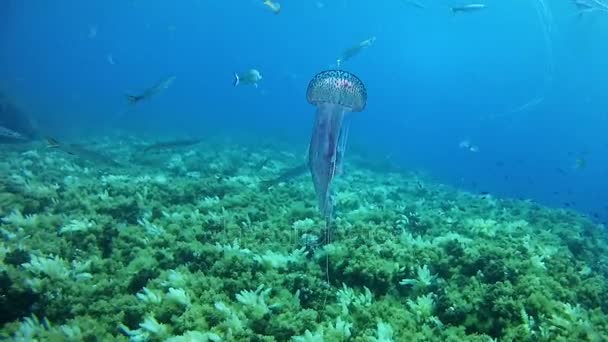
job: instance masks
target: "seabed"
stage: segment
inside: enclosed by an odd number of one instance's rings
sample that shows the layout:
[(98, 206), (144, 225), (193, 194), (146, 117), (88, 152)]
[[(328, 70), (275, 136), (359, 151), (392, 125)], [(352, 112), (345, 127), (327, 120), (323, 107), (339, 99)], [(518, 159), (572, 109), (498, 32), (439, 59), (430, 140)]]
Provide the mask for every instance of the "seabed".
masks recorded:
[(304, 160), (300, 148), (258, 146), (215, 138), (184, 149), (142, 152), (142, 146), (153, 142), (134, 137), (107, 137), (87, 146), (119, 161), (123, 167), (108, 166), (39, 145), (2, 147), (0, 155), (0, 316), (3, 323), (0, 336), (13, 341), (514, 341), (606, 341), (608, 334), (608, 240), (605, 228), (572, 211), (546, 208), (530, 201), (503, 199), (464, 192), (413, 172), (381, 171), (366, 168), (353, 151), (347, 156), (344, 171), (333, 184), (335, 208), (330, 241), (325, 240), (325, 221), (319, 213), (309, 174), (266, 188), (261, 185)]

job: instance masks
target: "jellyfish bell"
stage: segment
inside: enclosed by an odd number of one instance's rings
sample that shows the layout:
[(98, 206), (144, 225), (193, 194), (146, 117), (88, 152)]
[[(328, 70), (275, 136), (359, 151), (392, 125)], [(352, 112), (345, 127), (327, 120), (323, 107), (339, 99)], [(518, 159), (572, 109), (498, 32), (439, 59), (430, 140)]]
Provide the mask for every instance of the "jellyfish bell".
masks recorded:
[(310, 81), (307, 91), (307, 101), (317, 107), (315, 121), (309, 147), (308, 163), (312, 177), (320, 211), (327, 219), (331, 216), (333, 207), (330, 190), (332, 180), (341, 167), (348, 134), (348, 123), (344, 117), (350, 112), (361, 112), (366, 107), (367, 93), (364, 85), (360, 79), (351, 73), (340, 70), (328, 70), (318, 74)]
[(308, 102), (316, 106), (325, 104), (334, 105), (340, 105), (345, 107), (347, 111), (356, 112), (360, 112), (365, 108), (367, 97), (366, 89), (361, 80), (354, 75), (348, 72), (340, 70), (328, 70), (318, 74), (310, 81), (307, 91), (307, 98)]

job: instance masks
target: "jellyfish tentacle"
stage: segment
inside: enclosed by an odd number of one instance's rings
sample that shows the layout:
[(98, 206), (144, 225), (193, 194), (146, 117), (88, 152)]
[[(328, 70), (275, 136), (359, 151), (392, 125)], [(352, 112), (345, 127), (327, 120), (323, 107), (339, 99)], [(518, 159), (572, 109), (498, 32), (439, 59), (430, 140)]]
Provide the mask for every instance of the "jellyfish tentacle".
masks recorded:
[(348, 137), (349, 133), (350, 123), (350, 119), (348, 115), (343, 115), (342, 125), (339, 136), (337, 149), (336, 160), (336, 174), (338, 175), (342, 174), (343, 170), (343, 165), (344, 155), (346, 150)]
[(346, 111), (344, 107), (338, 105), (328, 104), (318, 106), (316, 120), (309, 148), (309, 165), (311, 172), (315, 189), (317, 194), (319, 207), (323, 215), (328, 215), (331, 213), (332, 203), (330, 187), (333, 179), (336, 174), (336, 168), (340, 159), (339, 154), (339, 144), (343, 117)]

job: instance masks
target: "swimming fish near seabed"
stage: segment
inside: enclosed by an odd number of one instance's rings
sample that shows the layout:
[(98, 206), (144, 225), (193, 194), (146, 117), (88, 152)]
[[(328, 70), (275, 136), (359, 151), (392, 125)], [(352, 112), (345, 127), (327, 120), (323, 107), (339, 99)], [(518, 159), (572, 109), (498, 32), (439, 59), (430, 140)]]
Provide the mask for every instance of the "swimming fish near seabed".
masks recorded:
[(3, 126), (0, 126), (0, 140), (4, 139), (6, 140), (18, 142), (22, 142), (29, 141), (27, 137), (20, 133), (10, 129)]
[(139, 95), (127, 95), (127, 99), (128, 99), (130, 103), (134, 105), (141, 101), (149, 98), (169, 88), (175, 79), (175, 76), (170, 76), (161, 80), (153, 86), (145, 90)]
[(77, 144), (64, 144), (53, 138), (47, 136), (46, 143), (48, 148), (57, 149), (83, 160), (90, 162), (94, 164), (114, 167), (118, 167), (123, 166), (113, 159), (99, 152), (95, 151), (85, 148), (81, 145)]
[(201, 142), (201, 139), (183, 139), (179, 140), (175, 140), (155, 143), (144, 147), (143, 151), (146, 152), (157, 150), (172, 149), (192, 146), (197, 144)]

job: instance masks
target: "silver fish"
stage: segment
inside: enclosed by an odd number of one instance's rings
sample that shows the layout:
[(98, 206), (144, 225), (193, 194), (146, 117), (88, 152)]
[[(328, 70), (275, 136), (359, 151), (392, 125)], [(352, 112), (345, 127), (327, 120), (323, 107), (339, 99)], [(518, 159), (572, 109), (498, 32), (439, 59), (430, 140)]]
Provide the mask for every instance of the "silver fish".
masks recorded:
[(16, 141), (26, 141), (29, 139), (28, 138), (21, 134), (15, 131), (10, 129), (3, 126), (0, 126), (0, 138), (5, 138)]
[(402, 0), (402, 2), (406, 5), (420, 9), (425, 9), (425, 6), (421, 3), (417, 1), (413, 0)]
[(83, 146), (76, 144), (64, 144), (51, 137), (46, 138), (47, 147), (50, 148), (60, 150), (68, 154), (76, 157), (82, 160), (87, 161), (94, 164), (115, 167), (119, 167), (123, 165), (113, 159), (99, 152), (85, 148)]
[(340, 57), (336, 60), (337, 67), (341, 67), (342, 64), (369, 47), (375, 42), (376, 38), (375, 36), (370, 38), (362, 41), (358, 43), (343, 51)]
[(475, 3), (473, 4), (469, 4), (458, 6), (451, 7), (451, 11), (454, 13), (463, 12), (471, 12), (480, 10), (484, 9), (488, 6), (487, 5), (479, 3)]
[(262, 78), (262, 76), (260, 72), (256, 69), (252, 69), (240, 74), (234, 73), (234, 79), (233, 84), (236, 88), (239, 84), (248, 85), (252, 85), (257, 88), (258, 87), (258, 83)]
[(127, 95), (127, 98), (131, 104), (136, 104), (140, 101), (147, 99), (156, 94), (160, 92), (169, 88), (175, 79), (175, 76), (170, 76), (163, 79), (153, 86), (145, 90), (141, 94), (137, 95)]

